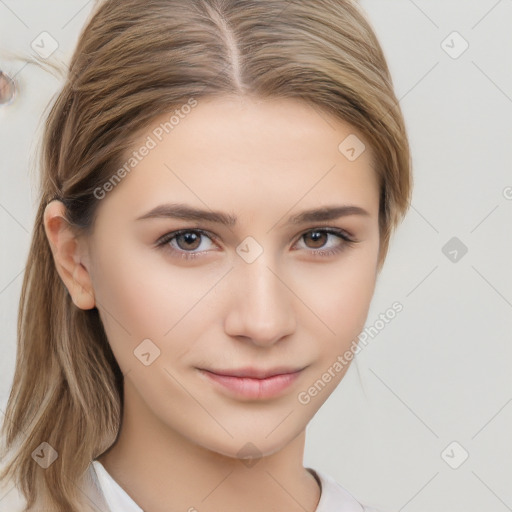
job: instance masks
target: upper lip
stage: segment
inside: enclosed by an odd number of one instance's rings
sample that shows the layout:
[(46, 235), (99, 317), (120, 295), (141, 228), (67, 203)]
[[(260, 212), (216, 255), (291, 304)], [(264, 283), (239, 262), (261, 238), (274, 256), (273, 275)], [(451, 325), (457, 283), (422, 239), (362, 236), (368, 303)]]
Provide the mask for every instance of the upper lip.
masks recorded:
[(296, 373), (304, 369), (304, 367), (299, 368), (283, 367), (278, 367), (271, 369), (260, 369), (252, 367), (244, 367), (246, 368), (232, 369), (204, 369), (204, 370), (218, 375), (245, 378), (264, 379), (279, 375)]

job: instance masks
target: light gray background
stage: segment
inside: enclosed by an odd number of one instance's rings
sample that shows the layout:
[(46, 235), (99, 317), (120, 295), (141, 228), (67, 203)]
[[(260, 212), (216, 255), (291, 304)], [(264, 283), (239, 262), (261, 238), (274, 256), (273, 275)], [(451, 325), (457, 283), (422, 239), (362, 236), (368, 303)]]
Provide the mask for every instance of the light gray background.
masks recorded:
[[(413, 154), (415, 186), (411, 210), (394, 239), (366, 322), (369, 327), (397, 300), (404, 308), (357, 356), (361, 382), (355, 365), (309, 426), (305, 465), (327, 472), (363, 501), (390, 511), (427, 512), (500, 512), (512, 509), (512, 270), (512, 68), (512, 0), (361, 0), (387, 56), (410, 136)], [(0, 269), (0, 309), (2, 332), (0, 367), (0, 409), (4, 411), (14, 368), (17, 306), (36, 204), (36, 179), (28, 174), (43, 110), (62, 82), (36, 66), (3, 57), (0, 67), (18, 79), (19, 95), (11, 105), (0, 108)], [(0, 0), (0, 48), (31, 52), (30, 43), (43, 31), (48, 31), (60, 44), (51, 60), (67, 62), (94, 2), (81, 0), (43, 1)], [(452, 262), (441, 250), (455, 236), (467, 247), (468, 253)], [(455, 30), (470, 44), (459, 58), (450, 57), (462, 47)], [(457, 470), (449, 466), (457, 465), (466, 451), (469, 457)], [(455, 440), (458, 444), (443, 452)]]

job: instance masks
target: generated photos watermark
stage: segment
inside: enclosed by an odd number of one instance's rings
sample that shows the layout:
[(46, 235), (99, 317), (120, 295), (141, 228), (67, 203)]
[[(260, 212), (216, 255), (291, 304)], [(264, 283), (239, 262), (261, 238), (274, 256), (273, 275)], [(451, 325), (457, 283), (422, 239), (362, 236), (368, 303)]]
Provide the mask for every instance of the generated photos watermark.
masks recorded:
[(314, 397), (318, 396), (328, 383), (344, 370), (361, 350), (368, 345), (369, 341), (373, 339), (403, 310), (403, 306), (400, 302), (396, 301), (385, 312), (380, 314), (378, 319), (371, 325), (364, 328), (362, 332), (351, 343), (350, 347), (342, 354), (338, 355), (336, 359), (325, 371), (309, 388), (298, 393), (297, 398), (300, 404), (307, 405)]
[(160, 123), (157, 127), (152, 130), (152, 134), (147, 136), (146, 140), (139, 149), (132, 152), (132, 154), (116, 172), (102, 185), (95, 188), (93, 194), (96, 199), (101, 200), (121, 182), (150, 152), (163, 140), (165, 136), (172, 132), (180, 123), (198, 104), (196, 99), (190, 98), (186, 104), (175, 110), (173, 115), (167, 121)]

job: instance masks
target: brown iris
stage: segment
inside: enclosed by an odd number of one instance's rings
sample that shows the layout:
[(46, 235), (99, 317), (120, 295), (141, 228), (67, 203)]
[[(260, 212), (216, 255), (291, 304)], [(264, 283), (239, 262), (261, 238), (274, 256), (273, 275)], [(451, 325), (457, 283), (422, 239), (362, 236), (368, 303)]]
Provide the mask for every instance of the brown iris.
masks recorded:
[[(187, 232), (180, 234), (176, 236), (176, 242), (180, 249), (185, 250), (197, 249), (200, 244), (201, 240), (201, 234), (190, 231), (192, 232)], [(185, 245), (184, 248), (179, 241), (183, 241)]]
[(328, 237), (328, 233), (320, 231), (313, 231), (303, 235), (305, 241), (308, 237), (312, 241), (317, 245), (311, 246), (308, 247), (315, 248), (320, 248), (324, 246), (326, 242), (326, 238)]

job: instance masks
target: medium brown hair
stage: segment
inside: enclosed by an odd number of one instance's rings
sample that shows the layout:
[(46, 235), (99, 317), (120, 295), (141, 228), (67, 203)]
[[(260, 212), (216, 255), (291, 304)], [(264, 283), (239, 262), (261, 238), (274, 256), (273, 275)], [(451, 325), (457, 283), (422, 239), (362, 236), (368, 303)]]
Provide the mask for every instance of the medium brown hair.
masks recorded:
[[(49, 107), (41, 149), (41, 194), (19, 304), (16, 368), (2, 431), (5, 444), (3, 458), (11, 456), (2, 476), (12, 478), (27, 500), (27, 509), (72, 512), (84, 511), (85, 501), (78, 486), (90, 463), (114, 443), (119, 430), (123, 400), (123, 376), (109, 346), (97, 309), (81, 310), (75, 306), (57, 272), (44, 228), (43, 213), (48, 202), (57, 197), (64, 203), (68, 220), (80, 231), (91, 231), (99, 201), (94, 194), (123, 164), (125, 157), (137, 135), (159, 116), (193, 100), (224, 95), (251, 95), (262, 98), (298, 98), (354, 126), (370, 145), (380, 188), (379, 224), (382, 262), (387, 251), (390, 236), (408, 208), (411, 190), (411, 165), (406, 129), (383, 52), (373, 30), (360, 8), (351, 0), (106, 0), (99, 5), (80, 35), (63, 87)], [(58, 451), (58, 459), (43, 471), (30, 455), (44, 441)]]

